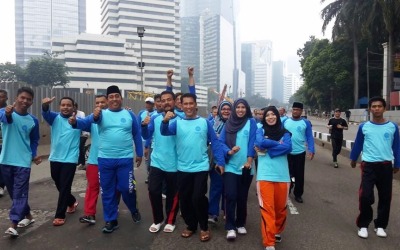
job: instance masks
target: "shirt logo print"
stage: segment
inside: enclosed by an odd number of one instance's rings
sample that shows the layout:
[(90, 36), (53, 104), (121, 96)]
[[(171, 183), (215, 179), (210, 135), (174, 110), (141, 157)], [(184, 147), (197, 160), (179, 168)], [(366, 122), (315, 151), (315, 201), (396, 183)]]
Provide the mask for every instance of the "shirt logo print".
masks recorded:
[(298, 132), (301, 132), (302, 131), (302, 127), (300, 126), (298, 126), (297, 129)]
[(198, 126), (196, 126), (195, 130), (198, 132), (202, 129)]
[(26, 125), (23, 125), (22, 128), (22, 130), (26, 132), (28, 129)]
[(385, 139), (389, 139), (390, 135), (389, 137), (389, 133), (385, 132), (387, 133), (384, 133), (384, 137)]
[(243, 132), (245, 136), (249, 135), (249, 131), (248, 130), (244, 130)]
[(126, 119), (125, 118), (121, 118), (121, 123), (126, 123)]

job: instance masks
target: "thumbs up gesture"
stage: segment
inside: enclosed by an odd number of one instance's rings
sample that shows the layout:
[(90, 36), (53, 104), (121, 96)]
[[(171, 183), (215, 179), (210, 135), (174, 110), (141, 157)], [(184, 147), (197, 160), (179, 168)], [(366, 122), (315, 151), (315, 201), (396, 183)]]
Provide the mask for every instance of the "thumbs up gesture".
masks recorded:
[(141, 126), (147, 126), (150, 122), (151, 117), (149, 112), (147, 110), (147, 115), (144, 120), (143, 120), (141, 124), (143, 125)]
[(42, 99), (42, 104), (44, 104), (48, 105), (54, 101), (56, 97), (54, 96), (51, 98), (45, 97), (47, 98)]
[(170, 122), (168, 121), (173, 118), (175, 115), (173, 112), (169, 111), (165, 114), (164, 120), (163, 118), (163, 122), (168, 123), (166, 122)]
[(69, 124), (72, 125), (76, 125), (76, 112), (74, 112), (73, 111), (72, 116), (71, 115), (68, 119)]
[(95, 120), (98, 120), (100, 118), (101, 112), (101, 108), (100, 107), (96, 107), (93, 112), (93, 116)]
[(14, 101), (13, 105), (7, 105), (5, 109), (5, 112), (6, 116), (11, 116), (12, 112), (14, 111), (15, 103)]

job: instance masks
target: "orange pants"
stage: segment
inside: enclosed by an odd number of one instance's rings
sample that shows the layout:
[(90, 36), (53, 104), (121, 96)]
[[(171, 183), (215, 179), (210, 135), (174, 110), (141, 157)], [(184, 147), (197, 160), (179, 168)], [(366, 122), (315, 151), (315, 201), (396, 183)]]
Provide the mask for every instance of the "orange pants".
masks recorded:
[(257, 181), (257, 190), (260, 208), (261, 210), (261, 231), (263, 242), (264, 247), (271, 246), (275, 246), (275, 234), (279, 234), (284, 231), (286, 221), (287, 211), (286, 205), (287, 205), (289, 183), (279, 182), (261, 181)]

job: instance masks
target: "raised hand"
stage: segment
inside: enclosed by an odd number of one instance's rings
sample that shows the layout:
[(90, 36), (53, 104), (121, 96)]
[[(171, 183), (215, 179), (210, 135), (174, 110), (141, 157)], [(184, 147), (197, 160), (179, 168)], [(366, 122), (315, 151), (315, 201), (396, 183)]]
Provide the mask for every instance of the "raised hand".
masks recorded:
[(143, 121), (142, 121), (141, 125), (143, 126), (147, 126), (150, 122), (151, 117), (149, 112), (147, 110), (147, 115)]
[(11, 115), (14, 110), (15, 104), (16, 104), (14, 101), (13, 105), (7, 105), (5, 109), (5, 112), (6, 116), (11, 116)]
[(174, 73), (175, 72), (171, 69), (170, 68), (167, 72), (167, 77), (168, 79), (172, 79), (172, 77)]
[(54, 96), (51, 98), (45, 97), (47, 98), (42, 99), (42, 104), (44, 104), (48, 105), (54, 101), (56, 97)]
[(194, 67), (189, 66), (187, 69), (188, 69), (188, 73), (189, 77), (192, 77), (194, 74)]
[(99, 118), (101, 114), (101, 108), (100, 107), (96, 107), (93, 112), (93, 116), (95, 120), (99, 119)]
[(70, 125), (75, 125), (76, 123), (76, 112), (73, 112), (72, 117), (71, 115), (68, 119), (68, 121)]
[(165, 114), (164, 120), (163, 118), (163, 122), (167, 123), (168, 122), (174, 117), (175, 117), (175, 114), (173, 112), (169, 111)]

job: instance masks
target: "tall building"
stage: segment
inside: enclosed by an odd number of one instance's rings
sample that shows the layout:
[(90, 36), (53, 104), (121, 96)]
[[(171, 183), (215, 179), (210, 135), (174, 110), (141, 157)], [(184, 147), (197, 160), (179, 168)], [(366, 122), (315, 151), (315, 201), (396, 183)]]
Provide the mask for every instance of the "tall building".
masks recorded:
[(25, 66), (30, 58), (40, 56), (45, 52), (51, 51), (51, 43), (54, 38), (78, 34), (86, 31), (86, 0), (15, 0), (15, 20), (16, 62), (18, 65)]
[(272, 68), (273, 71), (272, 76), (272, 94), (273, 98), (282, 103), (284, 103), (284, 87), (286, 71), (285, 63), (282, 61), (273, 61)]
[(244, 85), (239, 80), (243, 78), (240, 69), (240, 47), (236, 46), (239, 40), (237, 32), (236, 21), (238, 14), (238, 0), (181, 0), (181, 7), (182, 33), (182, 67), (186, 64), (191, 62), (200, 70), (199, 83), (220, 92), (225, 84), (231, 87), (233, 96), (236, 97), (245, 92)]
[[(121, 38), (125, 38), (128, 43), (132, 44), (137, 60), (137, 66), (141, 59), (145, 64), (143, 75), (145, 87), (144, 91), (151, 87), (159, 88), (160, 89), (165, 88), (166, 72), (169, 69), (174, 69), (174, 87), (179, 89), (181, 77), (180, 62), (180, 30), (179, 7), (180, 0), (155, 0), (137, 1), (115, 0), (101, 0), (102, 30), (102, 34), (107, 35), (117, 36)], [(142, 47), (137, 31), (137, 27), (145, 27), (145, 32), (142, 41)], [(141, 84), (141, 82), (136, 81), (135, 84)], [(140, 72), (139, 66), (136, 72)], [(185, 69), (184, 74), (187, 74)]]
[(303, 82), (303, 81), (297, 74), (293, 73), (290, 73), (285, 76), (284, 93), (284, 103), (288, 103), (289, 102), (289, 98), (302, 86)]
[(274, 98), (272, 91), (272, 42), (267, 40), (263, 41), (260, 41), (244, 43), (242, 45), (242, 60), (241, 67), (242, 65), (242, 70), (246, 75), (246, 96), (248, 97), (252, 95), (259, 94), (266, 99), (270, 99)]

